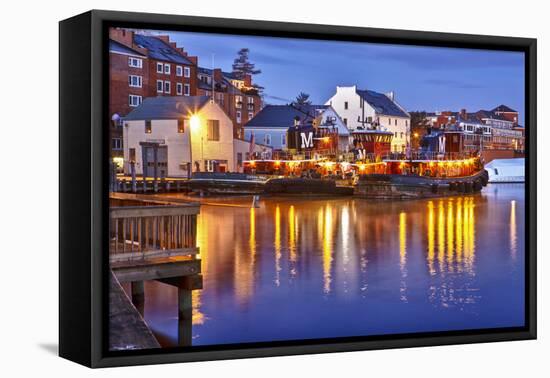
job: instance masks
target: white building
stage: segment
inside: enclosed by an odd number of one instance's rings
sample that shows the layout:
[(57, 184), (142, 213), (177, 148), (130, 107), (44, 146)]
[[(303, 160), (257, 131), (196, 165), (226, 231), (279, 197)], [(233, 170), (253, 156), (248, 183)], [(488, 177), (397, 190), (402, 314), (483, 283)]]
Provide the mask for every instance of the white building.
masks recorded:
[(306, 105), (291, 104), (287, 105), (267, 105), (250, 121), (244, 127), (245, 140), (250, 141), (253, 134), (255, 142), (269, 146), (276, 150), (285, 150), (287, 147), (287, 132), (290, 127), (298, 125), (307, 125), (316, 122), (317, 126), (330, 126), (338, 129), (339, 145), (339, 151), (348, 151), (350, 143), (350, 134), (348, 129), (341, 118), (331, 106), (323, 105)]
[[(136, 173), (141, 176), (144, 172), (144, 157), (147, 162), (145, 172), (148, 177), (154, 174), (154, 154), (156, 149), (157, 173), (158, 177), (187, 177), (190, 171), (229, 171), (234, 172), (239, 171), (250, 144), (235, 142), (233, 135), (233, 125), (231, 120), (217, 103), (212, 103), (207, 96), (175, 96), (147, 98), (135, 109), (126, 116), (123, 121), (124, 173), (130, 174), (130, 162), (134, 160)], [(262, 152), (259, 145), (254, 151)]]
[(410, 133), (410, 116), (403, 107), (396, 102), (394, 93), (383, 94), (370, 90), (359, 90), (356, 86), (346, 87), (337, 86), (336, 93), (325, 103), (334, 109), (350, 130), (373, 127), (372, 126), (378, 125), (384, 130), (392, 132), (394, 134), (391, 145), (392, 151), (399, 152), (405, 152), (409, 141), (408, 133)]

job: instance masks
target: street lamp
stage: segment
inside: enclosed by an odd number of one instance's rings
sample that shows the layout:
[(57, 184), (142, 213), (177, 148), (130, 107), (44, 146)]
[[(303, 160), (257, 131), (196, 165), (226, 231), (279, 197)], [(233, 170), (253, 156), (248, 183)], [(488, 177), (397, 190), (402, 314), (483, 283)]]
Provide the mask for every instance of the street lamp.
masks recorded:
[(189, 121), (190, 126), (189, 135), (190, 161), (190, 168), (189, 177), (190, 179), (193, 171), (193, 164), (194, 166), (192, 151), (193, 146), (192, 143), (192, 136), (193, 132), (196, 132), (200, 130), (201, 119), (200, 118), (197, 114), (194, 114), (190, 116)]

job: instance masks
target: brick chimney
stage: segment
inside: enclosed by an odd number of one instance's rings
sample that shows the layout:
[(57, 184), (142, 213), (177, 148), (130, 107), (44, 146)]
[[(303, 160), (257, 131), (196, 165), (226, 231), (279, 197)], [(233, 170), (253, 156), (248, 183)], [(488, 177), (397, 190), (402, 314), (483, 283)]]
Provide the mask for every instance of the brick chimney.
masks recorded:
[(461, 109), (460, 112), (460, 117), (463, 119), (467, 119), (467, 113), (466, 109)]
[(133, 39), (134, 33), (135, 32), (124, 29), (114, 28), (110, 28), (109, 31), (109, 38), (122, 44), (130, 48), (133, 48)]
[(185, 57), (195, 65), (198, 65), (198, 57), (196, 56), (187, 56)]
[(246, 74), (244, 77), (244, 86), (248, 88), (252, 87), (252, 76), (250, 74)]
[(386, 93), (386, 95), (391, 101), (395, 101), (395, 93), (393, 91), (389, 91), (391, 92)]
[(159, 39), (167, 43), (170, 43), (169, 36), (167, 35), (158, 35), (160, 36), (155, 36)]
[(223, 78), (222, 71), (220, 68), (217, 68), (213, 70), (213, 77), (216, 82), (221, 82)]

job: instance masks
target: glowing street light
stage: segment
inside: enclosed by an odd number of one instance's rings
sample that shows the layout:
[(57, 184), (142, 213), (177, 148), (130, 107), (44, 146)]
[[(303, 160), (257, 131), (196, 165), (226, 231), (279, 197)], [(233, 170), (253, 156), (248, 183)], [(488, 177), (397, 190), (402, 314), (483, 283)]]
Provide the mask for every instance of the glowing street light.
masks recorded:
[(201, 120), (199, 116), (195, 114), (190, 117), (190, 126), (193, 131), (197, 131), (200, 127), (201, 123)]

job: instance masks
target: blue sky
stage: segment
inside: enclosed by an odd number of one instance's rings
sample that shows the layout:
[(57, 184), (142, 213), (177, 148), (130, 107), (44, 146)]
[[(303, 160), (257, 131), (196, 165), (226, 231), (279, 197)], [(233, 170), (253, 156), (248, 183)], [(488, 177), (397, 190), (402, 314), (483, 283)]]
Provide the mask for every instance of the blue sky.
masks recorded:
[[(524, 53), (515, 52), (413, 46), (390, 45), (352, 42), (310, 40), (181, 32), (170, 32), (170, 38), (191, 54), (199, 56), (199, 65), (211, 68), (213, 53), (215, 66), (229, 71), (238, 50), (243, 47), (250, 48), (250, 60), (263, 72), (253, 78), (255, 82), (265, 87), (265, 95), (293, 100), (300, 91), (310, 93), (313, 103), (324, 103), (335, 91), (335, 86), (356, 85), (362, 89), (369, 89), (381, 92), (395, 91), (398, 102), (408, 110), (459, 110), (465, 107), (468, 111), (491, 109), (500, 104), (505, 104), (520, 112), (520, 124), (524, 122)], [(267, 97), (266, 102), (275, 104), (284, 102)]]

